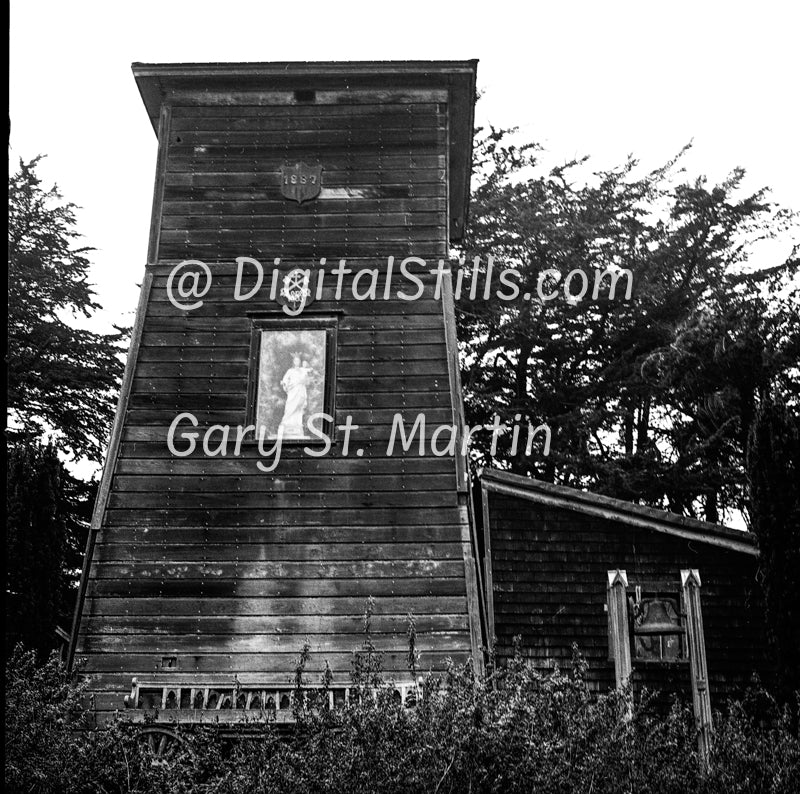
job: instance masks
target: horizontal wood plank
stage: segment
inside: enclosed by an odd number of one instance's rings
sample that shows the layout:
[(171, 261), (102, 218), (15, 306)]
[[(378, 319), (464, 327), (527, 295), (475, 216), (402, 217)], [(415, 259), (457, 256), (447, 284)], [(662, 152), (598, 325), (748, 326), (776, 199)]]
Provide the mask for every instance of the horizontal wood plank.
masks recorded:
[[(317, 156), (311, 157), (303, 161), (308, 165), (322, 165), (327, 173), (339, 172), (356, 173), (360, 171), (390, 169), (442, 169), (447, 167), (446, 156), (436, 153), (397, 152), (390, 155), (379, 151), (354, 157), (348, 154), (334, 158), (326, 156), (323, 161)], [(169, 159), (167, 165), (167, 173), (180, 173), (193, 172), (197, 170), (232, 173), (257, 171), (274, 162), (275, 158), (266, 152), (241, 156), (236, 150), (212, 157), (201, 151), (181, 156), (173, 154)]]
[[(260, 108), (290, 106), (294, 110), (298, 107), (310, 107), (296, 100), (294, 90), (280, 91), (267, 91), (254, 89), (230, 91), (209, 89), (200, 93), (189, 89), (176, 89), (169, 92), (168, 97), (171, 106), (176, 109), (181, 106), (186, 108), (203, 107), (224, 107), (238, 114), (241, 106), (251, 106)], [(383, 107), (394, 105), (440, 104), (447, 102), (448, 94), (446, 89), (411, 88), (407, 89), (315, 90), (314, 107), (331, 105), (348, 108), (364, 105)]]
[[(293, 598), (264, 598), (254, 597), (193, 599), (187, 598), (144, 598), (110, 597), (92, 605), (93, 609), (86, 612), (87, 620), (95, 617), (132, 616), (144, 626), (150, 621), (146, 618), (158, 618), (165, 615), (210, 619), (216, 616), (264, 616), (358, 615), (362, 620), (367, 604), (367, 598), (340, 597)], [(456, 596), (441, 596), (434, 598), (408, 596), (394, 597), (378, 596), (373, 599), (373, 607), (376, 615), (391, 616), (419, 615), (422, 608), (429, 614), (462, 615), (466, 610), (466, 598)]]
[[(292, 448), (283, 451), (285, 458), (291, 461), (291, 474), (261, 473), (263, 477), (278, 480), (283, 477), (313, 476), (340, 477), (386, 475), (403, 479), (413, 475), (415, 483), (420, 478), (453, 471), (453, 461), (447, 457), (422, 457), (412, 453), (407, 456), (370, 458), (354, 456), (343, 457), (334, 448), (328, 456), (313, 458)], [(154, 454), (140, 458), (121, 455), (115, 470), (116, 474), (130, 473), (190, 475), (202, 475), (221, 476), (246, 474), (253, 477), (254, 462), (260, 459), (257, 450), (244, 446), (240, 457), (209, 458), (203, 454), (182, 458)], [(145, 450), (155, 453), (157, 448), (162, 450), (163, 444), (144, 444)]]
[[(114, 635), (123, 634), (127, 636), (199, 634), (205, 637), (235, 637), (239, 635), (268, 636), (291, 634), (300, 635), (310, 634), (363, 635), (364, 617), (358, 614), (348, 615), (239, 616), (235, 614), (223, 617), (178, 617), (169, 613), (154, 620), (152, 616), (136, 617), (104, 616), (88, 617), (83, 621), (82, 630), (85, 635)], [(464, 631), (468, 629), (465, 611), (460, 614), (415, 615), (416, 628), (420, 632)], [(376, 636), (406, 632), (406, 615), (375, 615), (371, 621), (371, 633)], [(352, 642), (352, 638), (341, 637), (342, 642)]]
[[(309, 644), (311, 653), (323, 653), (340, 652), (350, 649), (358, 642), (358, 635), (305, 635), (302, 639), (296, 636), (285, 636), (274, 634), (234, 635), (218, 637), (213, 635), (138, 635), (121, 636), (113, 635), (82, 635), (83, 652), (115, 652), (120, 653), (153, 652), (165, 654), (178, 653), (200, 654), (218, 652), (223, 650), (229, 653), (244, 653), (299, 652), (305, 643)], [(418, 638), (417, 642), (422, 652), (433, 648), (464, 651), (469, 649), (469, 636), (468, 632), (442, 631), (425, 633)], [(406, 645), (405, 631), (399, 630), (395, 634), (375, 635), (374, 642), (377, 649), (399, 651)]]
[(202, 131), (224, 132), (243, 131), (304, 131), (353, 129), (363, 131), (366, 125), (375, 125), (382, 129), (423, 129), (433, 127), (445, 128), (447, 122), (446, 115), (437, 111), (437, 105), (429, 105), (425, 112), (414, 107), (415, 113), (410, 110), (413, 106), (375, 110), (367, 106), (351, 108), (346, 112), (331, 113), (315, 108), (315, 112), (293, 113), (245, 113), (238, 110), (224, 115), (190, 114), (182, 113), (172, 118), (170, 127), (173, 137), (185, 131), (197, 132)]
[(446, 199), (437, 195), (421, 197), (372, 196), (371, 200), (343, 191), (334, 193), (328, 192), (314, 200), (312, 206), (307, 203), (300, 204), (272, 196), (265, 199), (256, 199), (248, 195), (244, 198), (236, 198), (232, 195), (202, 200), (195, 198), (191, 200), (181, 199), (165, 200), (162, 211), (163, 216), (188, 215), (207, 215), (222, 217), (228, 214), (234, 215), (251, 214), (257, 215), (300, 216), (306, 218), (312, 214), (334, 214), (339, 213), (373, 215), (383, 210), (390, 212), (418, 212), (425, 213), (446, 211)]
[(371, 579), (361, 577), (357, 579), (303, 579), (233, 580), (229, 579), (201, 580), (178, 579), (174, 580), (100, 579), (93, 578), (89, 582), (87, 594), (88, 598), (123, 597), (258, 598), (363, 597), (376, 596), (407, 596), (412, 597), (435, 596), (464, 596), (466, 591), (463, 577)]
[(182, 119), (196, 120), (209, 119), (242, 119), (250, 117), (263, 118), (288, 118), (299, 125), (303, 119), (321, 117), (327, 119), (340, 116), (351, 117), (372, 117), (368, 120), (378, 123), (385, 114), (390, 116), (399, 114), (420, 116), (444, 114), (446, 106), (438, 99), (428, 102), (420, 101), (395, 103), (384, 101), (360, 101), (356, 104), (345, 103), (330, 103), (305, 105), (289, 102), (273, 105), (266, 112), (263, 104), (236, 103), (234, 107), (227, 103), (221, 103), (205, 105), (197, 102), (187, 105), (176, 102), (172, 107), (173, 124)]
[(164, 563), (205, 562), (256, 562), (264, 560), (287, 562), (307, 561), (349, 561), (367, 557), (384, 560), (412, 560), (418, 557), (442, 561), (461, 559), (463, 554), (460, 543), (422, 543), (407, 544), (395, 542), (376, 543), (365, 539), (358, 543), (327, 543), (323, 544), (301, 543), (283, 544), (274, 542), (266, 534), (260, 542), (233, 544), (229, 541), (213, 544), (205, 542), (199, 548), (197, 544), (157, 543), (148, 537), (139, 537), (137, 542), (105, 542), (99, 546), (94, 559), (98, 562), (108, 563), (157, 562)]
[[(217, 219), (214, 228), (221, 230), (244, 229), (336, 229), (341, 237), (352, 234), (355, 229), (393, 228), (401, 227), (413, 228), (417, 225), (444, 229), (446, 220), (442, 212), (421, 210), (400, 212), (317, 212), (292, 215), (280, 214), (226, 213)], [(172, 230), (209, 229), (209, 219), (204, 214), (165, 215), (162, 219), (162, 230)]]
[(140, 508), (144, 510), (163, 509), (223, 510), (227, 508), (238, 509), (263, 509), (267, 511), (278, 511), (304, 509), (336, 510), (341, 509), (355, 510), (374, 507), (384, 508), (393, 506), (402, 507), (434, 508), (458, 505), (455, 491), (410, 491), (338, 492), (334, 491), (314, 492), (292, 492), (245, 490), (229, 492), (214, 492), (207, 490), (208, 484), (198, 483), (193, 491), (177, 492), (159, 488), (143, 496), (141, 492), (127, 492), (113, 489), (108, 501), (109, 509)]
[[(298, 656), (302, 648), (302, 643), (288, 651), (264, 651), (260, 653), (242, 653), (232, 652), (179, 655), (177, 669), (162, 671), (162, 653), (132, 651), (126, 653), (88, 652), (83, 648), (79, 648), (79, 656), (86, 660), (83, 669), (97, 676), (97, 681), (107, 686), (116, 684), (124, 694), (129, 694), (132, 676), (138, 675), (144, 684), (149, 676), (161, 678), (166, 674), (178, 681), (186, 679), (189, 674), (203, 674), (203, 682), (223, 681), (230, 686), (234, 685), (233, 676), (241, 674), (241, 682), (270, 680), (276, 682), (282, 680), (291, 685)], [(362, 642), (356, 642), (345, 650), (327, 652), (323, 655), (313, 653), (306, 668), (309, 674), (323, 672), (327, 661), (333, 671), (344, 675), (340, 680), (349, 681), (353, 660), (353, 652), (362, 650)], [(407, 648), (383, 648), (383, 670), (388, 671), (401, 671), (408, 676)], [(444, 670), (448, 659), (465, 661), (463, 652), (457, 654), (431, 649), (426, 651), (421, 663), (435, 669)]]

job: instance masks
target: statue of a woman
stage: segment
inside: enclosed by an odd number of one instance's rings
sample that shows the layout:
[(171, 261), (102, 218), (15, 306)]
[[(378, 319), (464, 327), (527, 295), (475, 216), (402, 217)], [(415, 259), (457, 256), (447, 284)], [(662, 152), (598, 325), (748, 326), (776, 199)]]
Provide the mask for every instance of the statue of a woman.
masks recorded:
[(307, 366), (301, 366), (301, 357), (297, 354), (293, 354), (293, 366), (288, 369), (281, 381), (281, 385), (286, 394), (286, 400), (283, 417), (279, 426), (279, 434), (282, 430), (283, 439), (300, 438), (306, 437), (303, 418), (307, 403), (307, 387), (311, 369)]

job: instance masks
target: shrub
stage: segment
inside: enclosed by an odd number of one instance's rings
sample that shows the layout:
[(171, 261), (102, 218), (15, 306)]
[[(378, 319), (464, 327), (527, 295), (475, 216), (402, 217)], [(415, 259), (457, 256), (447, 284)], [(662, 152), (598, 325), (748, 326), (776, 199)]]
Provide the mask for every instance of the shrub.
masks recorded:
[[(800, 742), (788, 708), (781, 708), (758, 686), (717, 714), (711, 773), (702, 776), (696, 755), (696, 737), (691, 709), (676, 700), (666, 714), (648, 693), (639, 694), (628, 718), (631, 692), (593, 694), (584, 678), (585, 666), (577, 655), (570, 671), (543, 674), (527, 667), (520, 655), (507, 666), (476, 677), (470, 667), (451, 666), (444, 674), (424, 677), (418, 705), (410, 709), (394, 702), (391, 685), (371, 686), (381, 677), (374, 664), (355, 663), (357, 697), (342, 709), (327, 709), (326, 689), (331, 676), (322, 677), (319, 699), (295, 700), (296, 722), (287, 737), (269, 723), (254, 724), (234, 742), (226, 742), (214, 727), (184, 733), (185, 747), (170, 764), (154, 765), (138, 738), (141, 728), (119, 720), (101, 730), (92, 730), (81, 684), (73, 686), (55, 658), (38, 668), (31, 654), (16, 651), (7, 668), (6, 789), (15, 792), (165, 792), (231, 794), (313, 792), (357, 794), (361, 792), (524, 792), (600, 794), (621, 792), (786, 793), (800, 790)], [(304, 685), (308, 650), (304, 649), (295, 672), (297, 686)]]
[(37, 666), (35, 651), (23, 651), (22, 646), (17, 645), (6, 665), (5, 698), (5, 776), (6, 788), (11, 791), (41, 792), (56, 790), (54, 782), (60, 779), (74, 752), (76, 742), (72, 731), (85, 725), (86, 715), (81, 703), (83, 694), (81, 685), (73, 685), (56, 656), (52, 655), (44, 665)]

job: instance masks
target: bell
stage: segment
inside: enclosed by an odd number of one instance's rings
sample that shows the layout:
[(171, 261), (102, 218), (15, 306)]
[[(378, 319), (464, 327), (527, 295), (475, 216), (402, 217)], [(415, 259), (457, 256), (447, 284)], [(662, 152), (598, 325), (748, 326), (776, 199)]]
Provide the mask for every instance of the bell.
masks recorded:
[(658, 599), (655, 599), (645, 602), (645, 613), (642, 622), (634, 628), (636, 634), (679, 634), (683, 633), (681, 628), (675, 621), (671, 619), (667, 611), (667, 602)]

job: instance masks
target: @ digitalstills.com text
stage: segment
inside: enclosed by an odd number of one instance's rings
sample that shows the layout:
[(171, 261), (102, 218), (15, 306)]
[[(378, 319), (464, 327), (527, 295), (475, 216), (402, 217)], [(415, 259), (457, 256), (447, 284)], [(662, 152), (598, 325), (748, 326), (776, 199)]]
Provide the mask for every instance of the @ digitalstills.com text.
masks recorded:
[[(340, 259), (338, 265), (328, 271), (326, 258), (322, 257), (314, 267), (281, 267), (281, 258), (276, 258), (269, 278), (259, 260), (244, 256), (236, 257), (235, 282), (232, 295), (235, 301), (248, 301), (265, 298), (283, 303), (283, 311), (290, 316), (297, 316), (314, 300), (386, 301), (391, 300), (414, 301), (429, 297), (440, 301), (445, 290), (452, 288), (454, 299), (516, 301), (547, 303), (560, 297), (567, 301), (631, 299), (633, 286), (633, 271), (620, 268), (595, 269), (591, 274), (578, 267), (565, 274), (554, 268), (543, 269), (537, 276), (536, 282), (527, 289), (522, 285), (522, 271), (512, 267), (499, 267), (491, 255), (483, 262), (480, 256), (474, 257), (468, 270), (464, 267), (466, 259), (461, 259), (453, 280), (450, 262), (440, 259), (435, 267), (429, 267), (425, 259), (411, 255), (397, 262), (390, 255), (382, 268), (373, 267), (349, 268), (346, 259)], [(180, 311), (191, 311), (201, 308), (214, 282), (214, 273), (209, 265), (199, 259), (187, 259), (174, 266), (169, 274), (166, 287), (168, 299)], [(232, 276), (229, 265), (214, 265), (218, 276)]]

